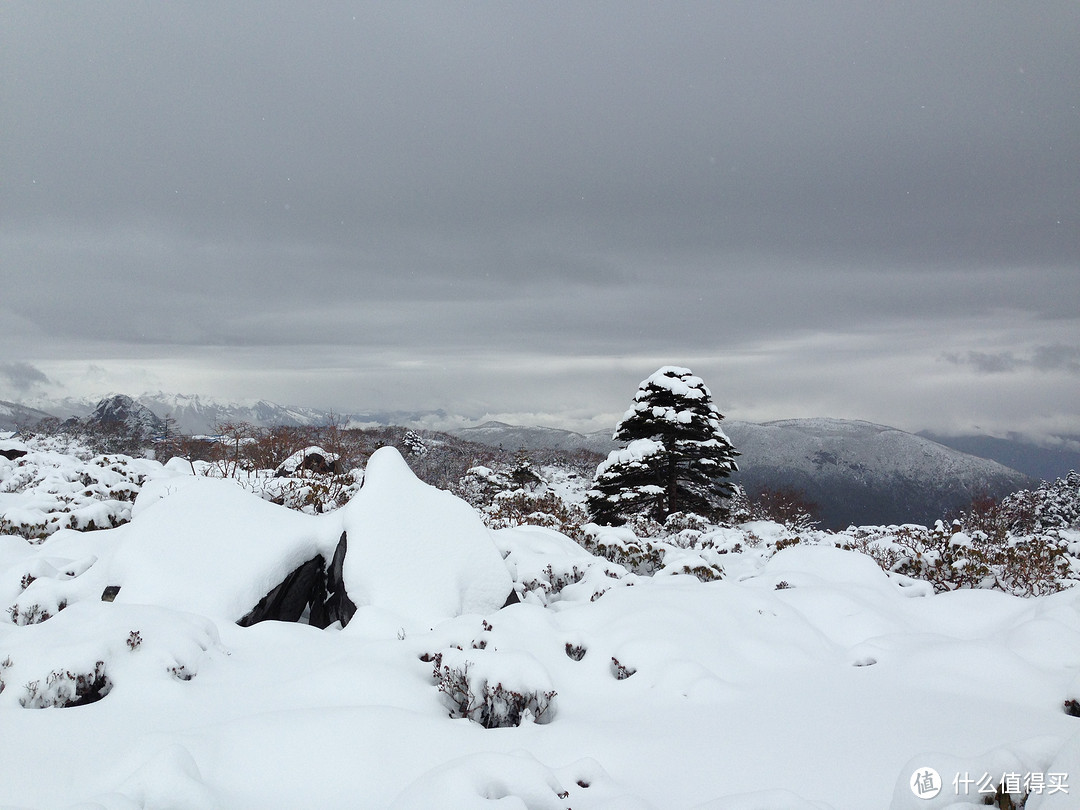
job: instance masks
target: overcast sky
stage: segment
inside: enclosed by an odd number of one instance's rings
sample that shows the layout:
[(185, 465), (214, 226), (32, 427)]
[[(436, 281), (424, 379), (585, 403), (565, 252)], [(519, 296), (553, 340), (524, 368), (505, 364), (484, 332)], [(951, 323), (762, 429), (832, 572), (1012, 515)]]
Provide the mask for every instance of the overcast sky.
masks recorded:
[(0, 4), (0, 399), (160, 390), (352, 410), (429, 408), (583, 428), (608, 426), (626, 408), (638, 382), (662, 364), (686, 365), (705, 379), (725, 416), (746, 420), (815, 416), (861, 418), (912, 430), (1080, 432), (1080, 4), (1073, 2), (358, 3), (190, 2), (34, 2)]

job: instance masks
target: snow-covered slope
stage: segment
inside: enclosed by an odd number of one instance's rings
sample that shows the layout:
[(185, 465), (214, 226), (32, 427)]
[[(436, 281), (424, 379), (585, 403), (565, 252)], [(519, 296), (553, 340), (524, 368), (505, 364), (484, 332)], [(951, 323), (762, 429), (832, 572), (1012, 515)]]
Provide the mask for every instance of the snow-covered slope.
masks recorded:
[(48, 418), (51, 414), (36, 408), (7, 401), (0, 401), (0, 430), (11, 431), (27, 426), (33, 425), (43, 419)]
[[(155, 464), (124, 527), (83, 533), (63, 529), (39, 544), (0, 534), (0, 606), (13, 605), (23, 623), (0, 621), (0, 801), (1, 810), (97, 808), (101, 810), (283, 810), (296, 808), (606, 810), (975, 810), (983, 805), (976, 780), (1026, 779), (1027, 810), (1072, 810), (1080, 786), (1080, 721), (1065, 710), (1080, 697), (1080, 588), (1028, 599), (983, 589), (936, 593), (930, 584), (886, 571), (843, 539), (813, 532), (794, 545), (782, 526), (761, 522), (718, 529), (696, 549), (670, 546), (671, 564), (651, 576), (636, 575), (551, 530), (524, 526), (489, 532), (461, 501), (417, 482), (393, 448), (382, 448), (369, 460), (364, 488), (343, 509), (307, 516), (263, 501), (231, 481), (194, 477), (188, 464)], [(345, 626), (268, 621), (242, 626), (252, 604), (307, 569), (304, 562), (334, 556), (348, 536), (341, 581), (357, 601)], [(711, 582), (679, 571), (698, 552), (724, 570)], [(486, 708), (508, 719), (513, 702), (530, 706), (502, 728), (484, 727)], [(501, 608), (503, 591), (511, 581), (523, 601)], [(939, 798), (919, 797), (931, 768)], [(1061, 535), (1080, 550), (1080, 532), (1070, 528)]]
[(279, 425), (302, 426), (324, 424), (329, 417), (329, 413), (315, 409), (291, 408), (262, 400), (247, 403), (223, 402), (194, 395), (172, 395), (160, 393), (139, 395), (138, 401), (160, 417), (170, 416), (175, 420), (180, 431), (189, 434), (213, 434), (217, 425), (242, 422), (258, 426), (272, 426)]
[[(1075, 792), (1080, 722), (1061, 710), (1064, 698), (1080, 695), (1080, 591), (1026, 600), (981, 590), (939, 594), (887, 574), (858, 553), (796, 545), (738, 578), (705, 584), (692, 577), (638, 578), (593, 600), (591, 588), (546, 607), (528, 602), (417, 626), (392, 609), (362, 605), (344, 631), (269, 621), (241, 628), (204, 599), (185, 609), (144, 602), (82, 600), (40, 624), (0, 627), (0, 662), (6, 687), (0, 695), (0, 807), (33, 809), (82, 807), (271, 810), (301, 807), (390, 809), (506, 807), (589, 810), (847, 810), (981, 807), (974, 783), (959, 796), (951, 784), (955, 776), (1058, 775)], [(544, 722), (490, 730), (452, 713), (431, 661), (435, 653), (484, 681), (470, 688), (554, 692)], [(911, 778), (929, 767), (944, 778), (946, 803), (922, 801), (910, 788)], [(41, 710), (75, 692), (84, 672), (106, 692), (97, 703)], [(0, 541), (0, 560), (8, 572), (20, 572), (28, 555)], [(532, 529), (500, 531), (502, 546), (535, 545)], [(1029, 810), (1073, 808), (1045, 792), (1028, 800)], [(213, 585), (211, 558), (205, 577), (187, 580), (193, 593), (208, 593)], [(93, 549), (107, 556), (103, 538), (91, 537)]]
[(986, 494), (998, 497), (1031, 484), (1031, 479), (999, 464), (947, 448), (928, 439), (896, 429), (867, 422), (821, 418), (776, 421), (762, 424), (728, 421), (723, 424), (740, 454), (738, 481), (752, 491), (765, 486), (797, 489), (818, 505), (824, 526), (838, 529), (851, 524), (930, 523), (956, 509), (966, 507), (974, 497)]
[(159, 435), (165, 428), (164, 422), (147, 407), (125, 395), (114, 395), (100, 401), (92, 413), (84, 420), (90, 425), (115, 427), (126, 435), (149, 437)]

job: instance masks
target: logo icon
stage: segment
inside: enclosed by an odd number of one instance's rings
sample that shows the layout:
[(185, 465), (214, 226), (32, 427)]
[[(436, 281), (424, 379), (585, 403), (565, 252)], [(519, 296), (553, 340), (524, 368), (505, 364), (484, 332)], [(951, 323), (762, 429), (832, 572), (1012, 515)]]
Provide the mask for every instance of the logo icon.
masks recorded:
[(913, 794), (920, 799), (930, 799), (935, 797), (940, 793), (942, 786), (941, 777), (935, 769), (928, 767), (920, 767), (913, 774), (909, 782)]

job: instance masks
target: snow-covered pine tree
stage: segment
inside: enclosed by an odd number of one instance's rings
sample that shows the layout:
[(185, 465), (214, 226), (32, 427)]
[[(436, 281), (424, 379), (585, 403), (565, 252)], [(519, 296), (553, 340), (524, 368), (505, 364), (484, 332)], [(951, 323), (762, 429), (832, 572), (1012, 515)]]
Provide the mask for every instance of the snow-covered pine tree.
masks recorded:
[(693, 512), (709, 518), (720, 517), (725, 510), (725, 501), (735, 493), (735, 487), (727, 478), (738, 469), (734, 459), (738, 454), (719, 425), (723, 417), (712, 402), (711, 393), (702, 380), (684, 367), (664, 366), (640, 384), (632, 405), (615, 429), (613, 440), (627, 443), (624, 449), (614, 451), (598, 466), (592, 489), (587, 495), (590, 514), (596, 523), (618, 526), (634, 514), (646, 514), (662, 523), (673, 512)]

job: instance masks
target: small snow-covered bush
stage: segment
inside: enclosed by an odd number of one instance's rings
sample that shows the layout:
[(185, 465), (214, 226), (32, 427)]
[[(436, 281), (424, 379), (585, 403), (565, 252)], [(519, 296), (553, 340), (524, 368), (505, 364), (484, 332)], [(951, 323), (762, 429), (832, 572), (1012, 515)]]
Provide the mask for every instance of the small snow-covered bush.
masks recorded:
[(478, 510), (489, 528), (497, 529), (528, 525), (550, 528), (576, 540), (581, 536), (581, 528), (587, 520), (587, 514), (581, 506), (566, 500), (547, 486), (542, 478), (525, 462), (520, 459), (512, 469), (498, 472), (482, 465), (470, 468), (457, 486), (457, 494)]
[(614, 655), (611, 659), (611, 671), (616, 680), (626, 680), (636, 673), (636, 668), (630, 667), (622, 663)]
[[(7, 612), (13, 625), (25, 626), (40, 623), (52, 618), (53, 614), (50, 610), (38, 603), (34, 603), (24, 606), (15, 604), (8, 607)], [(66, 603), (62, 602), (57, 605), (57, 611), (66, 608)]]
[(572, 660), (577, 661), (581, 661), (584, 657), (587, 651), (587, 648), (580, 644), (576, 644), (571, 642), (566, 642), (565, 647), (565, 654)]
[(585, 577), (586, 571), (581, 569), (576, 565), (572, 565), (568, 571), (555, 572), (551, 563), (544, 568), (542, 577), (537, 577), (522, 583), (522, 590), (526, 592), (535, 591), (542, 591), (545, 596), (558, 594), (569, 585), (578, 583)]
[(310, 514), (323, 514), (344, 506), (360, 488), (363, 476), (361, 471), (356, 470), (339, 475), (321, 474), (311, 474), (307, 477), (297, 478), (287, 477), (258, 479), (262, 486), (252, 486), (253, 491), (265, 499), (292, 509)]
[(113, 685), (107, 676), (104, 661), (97, 661), (92, 672), (84, 673), (73, 673), (68, 670), (55, 670), (49, 674), (43, 684), (39, 679), (25, 684), (25, 695), (18, 700), (24, 708), (42, 708), (80, 706), (95, 702), (107, 696)]
[(270, 469), (246, 470), (238, 467), (225, 476), (219, 465), (198, 461), (191, 464), (196, 475), (212, 478), (230, 477), (248, 491), (268, 501), (291, 509), (309, 514), (324, 514), (344, 506), (360, 489), (363, 479), (363, 470), (356, 469), (341, 473), (320, 472), (315, 470), (297, 469), (294, 474), (281, 475)]
[(915, 525), (892, 527), (860, 527), (843, 533), (851, 538), (851, 548), (867, 554), (887, 570), (929, 582), (939, 592), (968, 588), (984, 588), (995, 589), (1021, 596), (1037, 596), (1060, 591), (1080, 577), (1080, 566), (1076, 561), (1076, 545), (1057, 532), (1026, 536), (1014, 536), (1009, 533), (991, 538), (981, 531), (970, 534), (962, 530), (959, 519), (948, 528), (940, 521), (932, 528)]
[(13, 461), (0, 457), (0, 493), (18, 497), (5, 497), (3, 511), (0, 515), (0, 533), (20, 536), (32, 542), (40, 542), (59, 530), (68, 528), (83, 531), (112, 528), (130, 521), (132, 503), (149, 475), (162, 467), (157, 462), (120, 455), (103, 455), (84, 459), (72, 454), (40, 449), (31, 444), (26, 455)]
[(498, 530), (492, 536), (514, 581), (514, 590), (522, 601), (546, 606), (559, 601), (596, 601), (613, 586), (629, 584), (632, 579), (625, 568), (592, 555), (572, 540), (553, 530), (535, 527), (518, 527)]
[(588, 552), (617, 564), (638, 575), (651, 575), (663, 568), (665, 549), (646, 540), (641, 540), (629, 527), (602, 527), (595, 524), (588, 524), (584, 529), (584, 536), (579, 542)]
[(814, 515), (818, 507), (797, 490), (783, 487), (774, 488), (764, 487), (752, 497), (739, 485), (729, 503), (729, 514), (727, 522), (733, 525), (754, 521), (770, 521), (778, 523), (798, 532), (815, 528), (819, 522)]
[(525, 722), (548, 723), (553, 716), (556, 691), (551, 688), (550, 680), (537, 659), (526, 653), (505, 653), (478, 648), (463, 651), (455, 648), (424, 657), (433, 663), (432, 677), (450, 712), (450, 717), (467, 718), (486, 728), (516, 727)]
[(1000, 504), (1000, 510), (1010, 529), (1019, 534), (1033, 534), (1055, 529), (1080, 529), (1080, 473), (1072, 470), (1064, 479), (1059, 478), (1052, 482), (1043, 482), (1034, 490), (1021, 490), (1005, 497)]
[(429, 450), (422, 437), (412, 430), (406, 430), (401, 440), (403, 446), (410, 456), (421, 457), (427, 454)]

